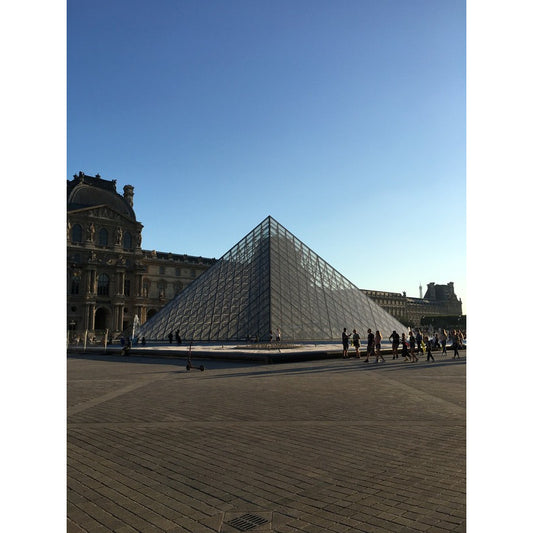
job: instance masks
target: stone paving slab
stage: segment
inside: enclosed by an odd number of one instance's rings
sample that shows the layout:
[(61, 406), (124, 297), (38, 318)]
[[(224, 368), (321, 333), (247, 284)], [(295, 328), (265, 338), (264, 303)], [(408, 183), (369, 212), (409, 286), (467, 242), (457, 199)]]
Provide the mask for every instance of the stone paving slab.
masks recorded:
[(183, 359), (82, 355), (68, 356), (67, 469), (67, 531), (72, 532), (233, 532), (237, 531), (312, 532), (433, 532), (466, 531), (466, 359), (464, 350), (459, 360), (437, 358), (435, 363), (386, 362), (365, 364), (362, 360), (342, 359), (271, 364), (205, 360), (206, 371), (186, 371)]

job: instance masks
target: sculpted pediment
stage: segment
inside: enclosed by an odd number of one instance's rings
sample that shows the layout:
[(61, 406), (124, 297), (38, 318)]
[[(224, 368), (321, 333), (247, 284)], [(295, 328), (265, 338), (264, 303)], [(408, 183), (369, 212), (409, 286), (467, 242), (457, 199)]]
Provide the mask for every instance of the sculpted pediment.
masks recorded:
[(101, 205), (99, 206), (93, 206), (76, 210), (70, 211), (69, 210), (69, 214), (82, 214), (85, 216), (93, 218), (104, 219), (115, 222), (119, 222), (122, 224), (132, 224), (138, 225), (139, 223), (129, 218), (121, 213), (110, 207), (106, 205)]

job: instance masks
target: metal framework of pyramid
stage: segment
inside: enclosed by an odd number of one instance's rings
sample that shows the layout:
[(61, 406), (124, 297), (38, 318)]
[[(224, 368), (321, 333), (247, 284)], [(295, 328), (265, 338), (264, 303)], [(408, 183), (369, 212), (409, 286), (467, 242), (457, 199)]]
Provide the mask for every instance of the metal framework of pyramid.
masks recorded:
[(385, 339), (395, 330), (401, 332), (405, 327), (269, 215), (219, 260), (187, 287), (141, 327), (138, 334), (149, 340), (165, 340), (170, 332), (180, 331), (180, 336), (188, 341), (235, 341), (257, 336), (259, 340), (268, 340), (270, 331), (275, 332), (280, 327), (283, 341), (322, 341), (339, 340), (344, 326), (351, 332), (355, 327), (363, 339), (368, 328), (381, 331)]

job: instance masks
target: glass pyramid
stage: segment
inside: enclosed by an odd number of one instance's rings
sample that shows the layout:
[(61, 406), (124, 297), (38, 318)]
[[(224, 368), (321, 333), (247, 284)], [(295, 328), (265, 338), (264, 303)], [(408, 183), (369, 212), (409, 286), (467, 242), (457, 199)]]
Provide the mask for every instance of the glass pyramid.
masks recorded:
[(401, 333), (405, 328), (401, 323), (365, 295), (354, 285), (280, 224), (269, 216), (233, 247), (219, 260), (187, 287), (141, 327), (138, 334), (149, 340), (165, 340), (170, 332), (180, 331), (180, 336), (188, 341), (235, 341), (257, 336), (260, 341), (268, 340), (270, 330), (275, 334), (280, 327), (283, 341), (339, 341), (344, 326), (350, 333), (355, 327), (364, 340), (368, 328), (380, 330), (385, 339), (395, 330)]

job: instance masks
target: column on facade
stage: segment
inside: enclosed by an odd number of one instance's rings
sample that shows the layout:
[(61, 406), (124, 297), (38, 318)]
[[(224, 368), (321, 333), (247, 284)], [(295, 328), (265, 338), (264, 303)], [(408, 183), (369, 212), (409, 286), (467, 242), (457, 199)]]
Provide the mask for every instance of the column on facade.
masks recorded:
[(89, 330), (90, 331), (94, 331), (95, 317), (95, 304), (91, 303), (87, 303), (86, 305), (85, 303), (85, 315), (84, 319), (85, 325), (85, 329)]
[(115, 331), (122, 331), (123, 329), (124, 309), (124, 305), (123, 303), (119, 303), (114, 306), (113, 323), (113, 327)]
[(86, 269), (86, 293), (88, 294), (92, 294), (93, 292), (94, 281), (93, 280), (94, 270), (90, 269)]

